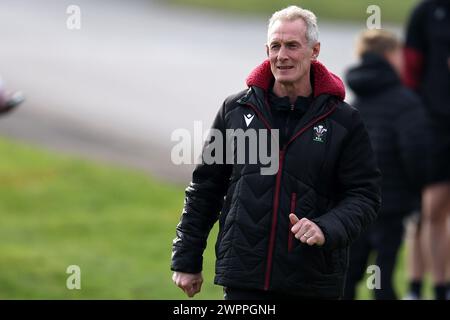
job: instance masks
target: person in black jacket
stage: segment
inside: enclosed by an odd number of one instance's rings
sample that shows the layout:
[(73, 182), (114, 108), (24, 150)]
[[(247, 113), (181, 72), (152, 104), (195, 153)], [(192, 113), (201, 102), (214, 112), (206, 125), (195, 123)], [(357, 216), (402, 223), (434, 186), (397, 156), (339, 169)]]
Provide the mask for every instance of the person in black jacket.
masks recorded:
[[(238, 132), (269, 132), (270, 138), (262, 134), (255, 135), (257, 145), (266, 144), (279, 163), (275, 174), (263, 174), (264, 163), (260, 159), (255, 163), (238, 161), (241, 148), (216, 147), (215, 152), (224, 152), (229, 161), (203, 162), (195, 168), (191, 184), (187, 187), (183, 211), (173, 243), (171, 268), (174, 281), (190, 298), (200, 291), (202, 282), (202, 257), (208, 235), (214, 223), (219, 219), (219, 230), (216, 246), (216, 272), (214, 283), (224, 287), (225, 299), (319, 298), (337, 299), (342, 297), (349, 245), (361, 231), (375, 220), (380, 203), (380, 176), (367, 132), (357, 110), (343, 102), (345, 91), (342, 81), (316, 60), (320, 50), (316, 18), (312, 12), (292, 5), (274, 14), (269, 23), (267, 49), (268, 59), (255, 69), (247, 79), (248, 89), (226, 98), (213, 123), (213, 128), (224, 136), (231, 130)], [(204, 156), (219, 139), (209, 139), (204, 147)], [(252, 141), (245, 145), (245, 151), (250, 150)]]
[(435, 297), (440, 300), (446, 299), (446, 291), (450, 294), (450, 273), (446, 274), (446, 270), (450, 270), (450, 229), (449, 225), (450, 219), (450, 0), (427, 0), (419, 3), (414, 9), (408, 22), (405, 48), (406, 70), (405, 83), (420, 95), (432, 120), (431, 134), (433, 134), (432, 147), (429, 157), (429, 178), (423, 194), (423, 230), (426, 236), (426, 243), (425, 247), (430, 256), (430, 269), (434, 285)]
[(376, 299), (397, 299), (392, 283), (393, 273), (398, 250), (402, 242), (404, 233), (403, 219), (420, 206), (420, 194), (426, 180), (426, 163), (423, 157), (427, 150), (428, 140), (427, 123), (425, 110), (417, 96), (402, 84), (401, 77), (403, 66), (402, 45), (393, 33), (383, 30), (369, 30), (361, 33), (357, 43), (357, 54), (360, 59), (359, 64), (349, 69), (346, 75), (346, 80), (356, 97), (354, 105), (359, 111), (367, 127), (382, 176), (382, 195), (383, 203), (380, 209), (377, 221), (355, 241), (350, 250), (350, 265), (346, 282), (345, 299), (355, 298), (355, 287), (364, 276), (369, 256), (372, 252), (376, 252), (376, 264), (380, 269), (380, 288), (376, 287), (375, 294)]

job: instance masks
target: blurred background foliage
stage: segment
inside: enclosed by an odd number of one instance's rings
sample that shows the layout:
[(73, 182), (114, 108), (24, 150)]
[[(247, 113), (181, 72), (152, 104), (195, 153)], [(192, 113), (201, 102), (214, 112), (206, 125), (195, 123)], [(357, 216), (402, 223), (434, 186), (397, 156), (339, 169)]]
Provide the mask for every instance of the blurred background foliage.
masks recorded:
[(291, 5), (297, 5), (313, 11), (317, 15), (320, 20), (343, 21), (360, 21), (368, 18), (367, 9), (370, 5), (375, 5), (380, 6), (382, 22), (401, 23), (405, 23), (409, 13), (414, 4), (418, 2), (417, 0), (403, 0), (399, 1), (385, 0), (308, 0), (296, 1), (278, 0), (276, 1), (268, 0), (174, 0), (169, 0), (170, 2), (182, 5), (216, 9), (245, 14), (263, 14), (269, 16), (274, 12), (284, 7)]

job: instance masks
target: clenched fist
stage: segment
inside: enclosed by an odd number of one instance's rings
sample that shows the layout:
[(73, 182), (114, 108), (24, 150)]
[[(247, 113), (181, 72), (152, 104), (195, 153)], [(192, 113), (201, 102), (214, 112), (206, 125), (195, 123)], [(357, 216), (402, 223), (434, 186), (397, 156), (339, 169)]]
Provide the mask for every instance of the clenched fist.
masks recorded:
[(176, 285), (182, 289), (188, 296), (188, 297), (192, 297), (199, 292), (200, 292), (203, 281), (202, 272), (194, 274), (179, 272), (174, 272), (172, 278), (172, 279)]
[(294, 233), (295, 237), (303, 243), (305, 243), (311, 246), (314, 245), (322, 246), (325, 242), (325, 237), (321, 229), (313, 222), (303, 217), (300, 221), (295, 214), (292, 213), (288, 216), (293, 226), (290, 231)]

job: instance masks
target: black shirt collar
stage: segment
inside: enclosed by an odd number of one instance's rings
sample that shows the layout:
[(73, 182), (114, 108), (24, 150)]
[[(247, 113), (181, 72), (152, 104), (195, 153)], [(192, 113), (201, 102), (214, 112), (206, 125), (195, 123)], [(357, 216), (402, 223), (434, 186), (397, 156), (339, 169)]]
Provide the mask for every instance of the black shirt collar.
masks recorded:
[(269, 102), (272, 109), (273, 110), (284, 112), (293, 111), (302, 115), (306, 112), (311, 103), (313, 99), (312, 94), (308, 97), (298, 96), (294, 104), (291, 104), (289, 97), (285, 96), (283, 97), (279, 97), (273, 92), (273, 88), (269, 92)]

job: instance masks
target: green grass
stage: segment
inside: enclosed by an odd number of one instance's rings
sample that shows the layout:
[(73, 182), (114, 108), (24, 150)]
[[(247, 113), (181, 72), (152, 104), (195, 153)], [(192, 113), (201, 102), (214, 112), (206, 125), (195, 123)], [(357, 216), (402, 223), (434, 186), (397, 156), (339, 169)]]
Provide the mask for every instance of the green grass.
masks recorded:
[[(25, 145), (0, 140), (0, 260), (0, 299), (35, 299), (39, 298), (58, 299), (84, 298), (89, 299), (176, 299), (184, 297), (181, 291), (173, 285), (169, 268), (172, 241), (183, 202), (184, 188), (172, 186), (153, 180), (138, 172), (94, 164), (41, 151)], [(206, 263), (205, 268), (206, 283), (198, 299), (218, 299), (222, 297), (220, 287), (212, 285), (213, 263)], [(79, 265), (81, 269), (81, 290), (67, 290), (66, 285), (66, 268), (70, 265)], [(206, 261), (213, 261), (211, 246), (206, 253)]]
[(385, 0), (312, 0), (293, 1), (281, 0), (276, 1), (270, 0), (170, 0), (171, 2), (184, 5), (190, 5), (229, 11), (247, 14), (262, 14), (268, 17), (274, 12), (290, 5), (298, 5), (304, 8), (311, 10), (318, 16), (319, 20), (327, 20), (366, 21), (369, 15), (366, 11), (369, 5), (378, 5), (381, 9), (381, 16), (382, 22), (389, 22), (404, 23), (412, 7), (419, 0), (403, 0), (399, 1)]
[[(44, 151), (25, 145), (0, 139), (0, 280), (0, 299), (185, 299), (184, 294), (171, 282), (170, 260), (172, 240), (183, 202), (184, 188), (156, 181), (138, 172), (78, 160)], [(214, 258), (213, 254), (217, 223), (211, 235), (205, 255), (204, 285), (201, 293), (194, 299), (222, 299), (221, 287), (213, 285)], [(81, 290), (67, 290), (66, 285), (66, 270), (69, 265), (78, 265), (81, 269)], [(403, 294), (405, 288), (404, 263), (401, 258), (395, 282)], [(369, 298), (367, 290), (361, 287), (360, 297)]]

